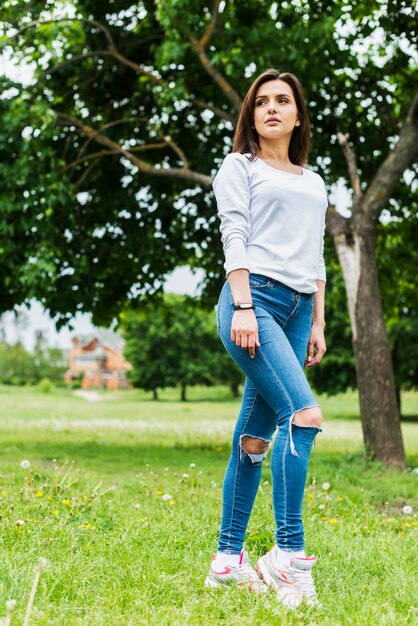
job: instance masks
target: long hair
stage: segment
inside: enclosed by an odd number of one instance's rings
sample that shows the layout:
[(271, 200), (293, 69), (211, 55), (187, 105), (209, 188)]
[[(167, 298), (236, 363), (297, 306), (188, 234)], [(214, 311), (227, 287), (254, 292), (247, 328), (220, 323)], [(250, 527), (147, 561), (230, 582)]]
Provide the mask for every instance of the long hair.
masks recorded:
[(285, 82), (291, 87), (296, 103), (300, 125), (294, 127), (289, 146), (288, 154), (291, 162), (301, 166), (307, 164), (308, 160), (310, 140), (310, 125), (307, 108), (304, 98), (303, 89), (298, 79), (294, 74), (286, 72), (282, 73), (278, 70), (272, 68), (265, 71), (254, 80), (245, 96), (241, 107), (233, 142), (233, 152), (248, 153), (252, 154), (251, 161), (255, 158), (260, 150), (258, 133), (254, 127), (254, 117), (255, 97), (260, 86), (268, 81), (279, 79)]

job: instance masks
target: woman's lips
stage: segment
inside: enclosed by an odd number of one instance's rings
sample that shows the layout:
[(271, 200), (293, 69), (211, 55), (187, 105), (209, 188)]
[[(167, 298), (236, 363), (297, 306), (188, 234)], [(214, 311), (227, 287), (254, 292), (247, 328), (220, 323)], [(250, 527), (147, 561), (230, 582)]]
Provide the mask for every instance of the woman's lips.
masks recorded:
[(277, 120), (269, 120), (265, 123), (268, 124), (276, 124), (281, 123)]

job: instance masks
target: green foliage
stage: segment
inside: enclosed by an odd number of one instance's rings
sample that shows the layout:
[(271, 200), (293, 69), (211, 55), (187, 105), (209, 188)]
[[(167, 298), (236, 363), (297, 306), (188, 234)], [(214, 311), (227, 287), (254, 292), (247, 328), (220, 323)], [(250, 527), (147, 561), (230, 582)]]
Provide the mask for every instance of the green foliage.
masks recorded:
[(52, 382), (49, 378), (42, 378), (37, 385), (37, 387), (41, 392), (46, 393), (50, 393), (54, 390), (54, 386)]
[(63, 352), (57, 348), (51, 348), (47, 346), (42, 331), (38, 331), (33, 353), (28, 352), (20, 342), (11, 345), (4, 342), (0, 342), (0, 382), (4, 384), (17, 385), (35, 384), (39, 383), (45, 392), (47, 387), (55, 384), (62, 385), (64, 375), (67, 365)]
[[(190, 169), (210, 177), (229, 148), (235, 126), (210, 108), (234, 119), (239, 111), (203, 65), (189, 35), (199, 40), (210, 22), (213, 3), (178, 0), (110, 4), (81, 0), (73, 3), (77, 19), (33, 26), (7, 42), (12, 58), (34, 66), (35, 82), (25, 88), (3, 77), (0, 82), (5, 94), (0, 104), (0, 306), (5, 310), (32, 297), (38, 297), (62, 324), (78, 310), (92, 311), (95, 323), (107, 325), (129, 299), (145, 299), (159, 290), (166, 274), (182, 263), (206, 270), (201, 306), (213, 307), (223, 279), (223, 258), (213, 197), (209, 186), (178, 177), (156, 176), (138, 169), (97, 141), (97, 134), (90, 138), (58, 114), (71, 115), (118, 144), (141, 152), (131, 152), (156, 168), (183, 168), (182, 155), (167, 144), (156, 150), (155, 145), (169, 136), (185, 153)], [(224, 3), (205, 51), (210, 72), (218, 71), (241, 98), (255, 74), (271, 66), (296, 73), (304, 86), (313, 128), (311, 164), (324, 176), (329, 186), (343, 178), (349, 187), (346, 162), (336, 139), (336, 131), (349, 132), (356, 153), (360, 177), (366, 186), (393, 143), (415, 91), (417, 64), (406, 43), (416, 41), (415, 11), (405, 2), (392, 3), (385, 0), (321, 2), (314, 0), (283, 3), (255, 0)], [(66, 15), (69, 3), (15, 1), (4, 6), (3, 31), (24, 26), (28, 21)], [(407, 208), (416, 220), (412, 183), (401, 183), (388, 211), (404, 219)], [(116, 59), (110, 55), (107, 34), (100, 25), (106, 28), (121, 56)], [(137, 71), (121, 61), (124, 57), (148, 71)]]
[(191, 298), (167, 293), (163, 298), (138, 310), (128, 309), (121, 314), (121, 326), (126, 341), (125, 356), (133, 366), (133, 370), (128, 374), (135, 386), (147, 390), (163, 389), (169, 386), (180, 386), (184, 391), (187, 386), (199, 384), (212, 385), (222, 380), (224, 384), (231, 384), (235, 389), (242, 380), (242, 374), (225, 352), (217, 335), (214, 311), (209, 312), (199, 308)]

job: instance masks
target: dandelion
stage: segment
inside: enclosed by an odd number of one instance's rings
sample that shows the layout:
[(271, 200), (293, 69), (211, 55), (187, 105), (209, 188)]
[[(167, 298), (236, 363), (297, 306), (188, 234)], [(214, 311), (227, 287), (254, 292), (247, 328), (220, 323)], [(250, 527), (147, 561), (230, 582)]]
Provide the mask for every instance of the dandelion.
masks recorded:
[(23, 526), (25, 523), (25, 521), (23, 520), (16, 520), (15, 525), (18, 526)]
[(39, 491), (38, 490), (35, 494), (35, 497), (39, 498), (43, 496), (43, 492)]
[[(195, 463), (190, 463), (189, 465), (189, 469), (191, 470), (195, 469), (196, 465)], [(418, 470), (418, 468), (416, 469)], [(418, 473), (418, 471), (416, 472)]]
[(55, 510), (51, 513), (55, 516), (57, 516), (59, 512), (58, 510)]
[(331, 518), (333, 519), (330, 519), (330, 524), (335, 524), (337, 520), (335, 518)]
[(414, 469), (413, 472), (416, 474), (418, 474), (418, 467)]
[(185, 479), (187, 479), (191, 476), (187, 473), (183, 473), (182, 477)]
[(89, 523), (88, 522), (85, 526), (86, 529), (90, 529), (91, 528), (91, 524)]
[(167, 501), (173, 500), (173, 496), (171, 495), (166, 493), (161, 496), (162, 498), (162, 500)]
[(403, 514), (408, 515), (410, 515), (411, 514), (413, 510), (411, 506), (407, 505), (405, 506), (404, 506), (402, 510)]
[(175, 504), (175, 500), (173, 498), (171, 499), (170, 499), (168, 503), (170, 504), (168, 505), (172, 505), (171, 506)]
[(326, 518), (328, 517), (324, 516), (320, 518), (322, 522), (323, 521), (326, 521), (328, 519)]
[(28, 626), (34, 600), (41, 573), (46, 568), (47, 562), (46, 558), (40, 557), (38, 560), (38, 564), (35, 570), (35, 575), (30, 594), (29, 600), (27, 605), (26, 612), (24, 617), (23, 626)]
[(387, 518), (386, 521), (386, 523), (391, 523), (392, 522), (392, 518)]
[(135, 509), (138, 510), (140, 509), (140, 504), (136, 503), (134, 506)]
[(67, 507), (70, 503), (71, 502), (67, 499), (64, 499), (62, 502), (62, 504), (66, 505)]
[(28, 469), (30, 466), (30, 461), (28, 460), (22, 460), (20, 464), (21, 468), (26, 469)]
[(11, 613), (14, 609), (16, 605), (17, 601), (13, 599), (9, 599), (11, 600), (6, 601), (6, 609), (8, 613)]
[(329, 490), (331, 485), (329, 484), (331, 483), (325, 482), (322, 484), (322, 488), (324, 491), (328, 491)]
[(321, 510), (325, 509), (325, 504), (321, 504), (317, 507)]
[(52, 496), (50, 495), (48, 495), (47, 498), (48, 501), (52, 500)]
[(82, 501), (87, 501), (88, 500), (88, 496), (87, 495), (83, 495), (82, 499), (84, 500)]
[(7, 495), (7, 491), (6, 490), (2, 490), (1, 492), (1, 496), (5, 496)]
[(344, 498), (341, 497), (337, 498), (338, 503), (339, 502), (342, 502), (344, 500), (342, 499)]

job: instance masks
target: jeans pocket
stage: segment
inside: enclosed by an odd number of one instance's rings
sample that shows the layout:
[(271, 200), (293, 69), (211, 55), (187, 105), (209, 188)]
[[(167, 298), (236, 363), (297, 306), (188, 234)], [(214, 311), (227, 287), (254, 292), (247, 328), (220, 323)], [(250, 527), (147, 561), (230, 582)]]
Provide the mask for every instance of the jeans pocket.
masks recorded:
[(267, 277), (262, 275), (256, 274), (250, 274), (249, 277), (249, 283), (251, 287), (258, 288), (266, 288), (270, 286), (271, 286), (271, 280)]

